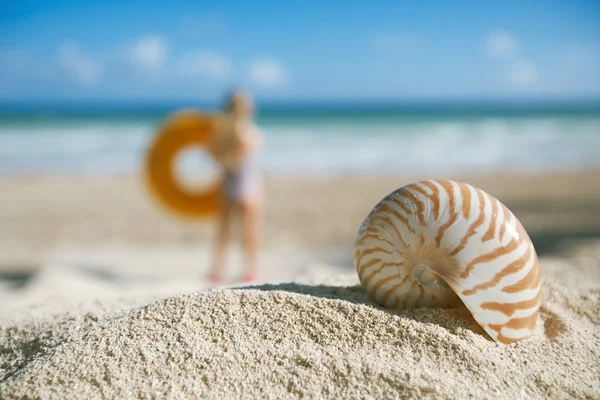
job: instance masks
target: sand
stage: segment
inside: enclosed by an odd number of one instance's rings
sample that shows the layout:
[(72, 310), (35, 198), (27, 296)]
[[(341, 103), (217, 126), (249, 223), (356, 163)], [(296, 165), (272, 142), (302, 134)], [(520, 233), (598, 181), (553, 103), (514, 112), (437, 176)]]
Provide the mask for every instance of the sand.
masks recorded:
[[(355, 231), (371, 206), (389, 191), (417, 177), (273, 178), (268, 181), (270, 205), (266, 220), (261, 282), (249, 287), (235, 286), (238, 269), (230, 268), (229, 286), (211, 289), (203, 278), (209, 262), (210, 228), (176, 221), (156, 211), (132, 178), (2, 178), (3, 202), (0, 208), (0, 332), (0, 398), (490, 398), (600, 398), (600, 173), (529, 176), (503, 175), (463, 177), (500, 198), (519, 216), (537, 247), (544, 279), (542, 311), (532, 338), (510, 346), (494, 343), (476, 324), (466, 309), (426, 309), (389, 311), (372, 304), (359, 286), (351, 262), (351, 244)], [(239, 264), (239, 254), (233, 254), (231, 266)]]
[(476, 324), (466, 309), (421, 309), (392, 312), (378, 308), (368, 300), (359, 286), (266, 285), (240, 290), (225, 290), (174, 297), (124, 312), (83, 314), (4, 328), (0, 339), (2, 375), (0, 397), (9, 398), (380, 398), (402, 397), (445, 398), (596, 398), (600, 392), (599, 288), (575, 292), (548, 280), (544, 285), (544, 302), (540, 320), (533, 336), (525, 342), (509, 346), (493, 343)]

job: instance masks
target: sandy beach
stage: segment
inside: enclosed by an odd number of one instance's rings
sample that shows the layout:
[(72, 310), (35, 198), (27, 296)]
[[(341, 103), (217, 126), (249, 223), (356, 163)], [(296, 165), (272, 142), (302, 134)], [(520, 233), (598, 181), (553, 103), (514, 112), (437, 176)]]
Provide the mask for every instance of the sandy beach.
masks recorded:
[[(0, 1), (0, 400), (191, 399), (449, 399), (530, 400), (600, 399), (600, 2), (438, 2), (434, 4), (393, 2), (174, 2), (158, 0), (148, 6), (126, 1), (85, 2)], [(161, 199), (184, 213), (208, 213), (205, 220), (185, 218), (166, 208)]]
[[(260, 280), (251, 286), (238, 286), (241, 257), (236, 249), (229, 259), (227, 284), (214, 289), (204, 280), (210, 263), (213, 230), (211, 224), (179, 220), (158, 208), (138, 177), (63, 177), (15, 176), (0, 177), (0, 398), (422, 398), (600, 398), (600, 171), (538, 175), (496, 174), (451, 176), (441, 175), (398, 175), (270, 176), (267, 180), (268, 203), (264, 224), (264, 244)], [(479, 328), (466, 309), (425, 309), (390, 311), (378, 307), (364, 295), (353, 267), (352, 250), (355, 233), (370, 209), (384, 196), (402, 185), (424, 178), (447, 178), (465, 181), (496, 196), (515, 213), (531, 236), (539, 256), (543, 277), (543, 300), (541, 314), (532, 338), (513, 345), (496, 344)]]

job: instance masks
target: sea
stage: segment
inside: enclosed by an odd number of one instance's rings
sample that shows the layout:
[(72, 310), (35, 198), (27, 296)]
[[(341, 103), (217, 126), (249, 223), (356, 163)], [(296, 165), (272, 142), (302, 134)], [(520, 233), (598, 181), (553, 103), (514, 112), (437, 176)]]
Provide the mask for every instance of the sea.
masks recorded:
[[(513, 172), (542, 173), (553, 171), (600, 168), (600, 103), (554, 104), (498, 104), (471, 103), (299, 104), (259, 104), (256, 122), (264, 137), (264, 146), (260, 154), (260, 162), (267, 173), (277, 174), (410, 173)], [(142, 170), (148, 146), (168, 115), (183, 108), (195, 108), (202, 111), (215, 112), (215, 105), (177, 104), (8, 104), (0, 104), (0, 175), (119, 175), (136, 174)], [(183, 171), (204, 170), (210, 162), (202, 159), (205, 155), (198, 151), (198, 163), (189, 155), (181, 161)]]

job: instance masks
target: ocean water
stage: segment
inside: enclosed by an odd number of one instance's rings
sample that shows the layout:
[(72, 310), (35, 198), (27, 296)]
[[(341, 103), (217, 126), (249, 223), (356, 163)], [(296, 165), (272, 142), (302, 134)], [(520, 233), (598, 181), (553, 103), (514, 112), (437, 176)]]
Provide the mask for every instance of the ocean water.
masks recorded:
[[(539, 172), (568, 169), (573, 170), (600, 167), (600, 107), (538, 108), (465, 107), (460, 109), (439, 107), (378, 107), (349, 108), (301, 107), (265, 109), (258, 115), (257, 122), (265, 137), (265, 145), (261, 153), (261, 162), (266, 172), (310, 174), (401, 172), (461, 172), (516, 171)], [(0, 174), (97, 174), (103, 175), (136, 173), (141, 170), (146, 149), (165, 116), (177, 108), (165, 108), (138, 112), (116, 108), (91, 111), (62, 109), (49, 112), (11, 109), (0, 113)], [(193, 172), (194, 168), (207, 170), (208, 161), (187, 156), (182, 163), (182, 171)]]

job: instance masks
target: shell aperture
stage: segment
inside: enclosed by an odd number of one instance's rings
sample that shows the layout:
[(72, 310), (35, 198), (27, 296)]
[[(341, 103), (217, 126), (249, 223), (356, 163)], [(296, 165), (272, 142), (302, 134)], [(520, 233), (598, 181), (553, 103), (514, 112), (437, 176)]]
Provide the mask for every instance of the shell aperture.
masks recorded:
[(461, 182), (429, 180), (407, 185), (389, 194), (376, 205), (363, 222), (356, 238), (354, 258), (356, 269), (362, 285), (372, 299), (380, 305), (388, 308), (449, 307), (460, 306), (461, 302), (467, 307), (479, 325), (497, 342), (510, 343), (525, 339), (531, 335), (535, 326), (541, 301), (541, 277), (537, 255), (532, 242), (519, 221), (509, 209), (496, 199), (482, 190)]

